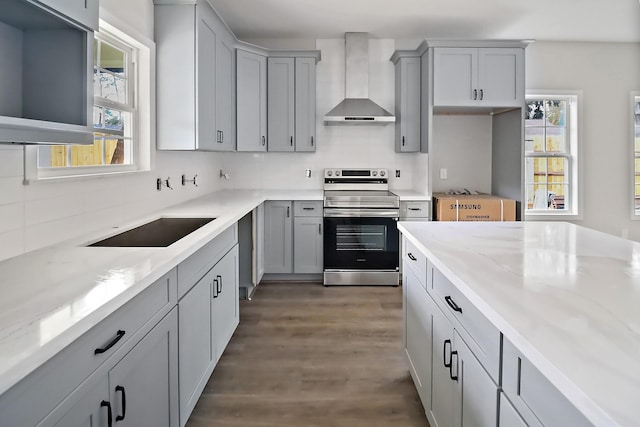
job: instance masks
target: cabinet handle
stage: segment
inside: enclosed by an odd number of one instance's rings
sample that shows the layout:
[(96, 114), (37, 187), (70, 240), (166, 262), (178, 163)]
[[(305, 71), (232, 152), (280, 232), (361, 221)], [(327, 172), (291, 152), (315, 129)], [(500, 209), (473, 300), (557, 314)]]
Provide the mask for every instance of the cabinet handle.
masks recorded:
[(451, 353), (450, 355), (448, 364), (447, 361), (446, 355), (447, 349), (447, 345), (449, 345), (449, 349), (451, 352), (451, 340), (449, 339), (445, 339), (443, 345), (443, 363), (445, 368), (450, 368), (451, 364)]
[(221, 131), (221, 143), (224, 143), (224, 131)]
[[(451, 351), (451, 360), (449, 368), (449, 372), (451, 380), (458, 381), (458, 351)], [(453, 358), (454, 354), (456, 358), (456, 364), (455, 362), (456, 370), (456, 375), (453, 375), (452, 371), (453, 365)]]
[(113, 422), (112, 415), (112, 410), (110, 402), (103, 400), (100, 405), (102, 407), (107, 407), (108, 425), (108, 427), (112, 427)]
[(290, 139), (290, 145), (293, 146), (293, 136), (291, 136)]
[[(218, 296), (218, 280), (216, 279), (214, 279), (212, 283), (213, 291), (213, 297), (215, 300)], [(215, 282), (215, 286), (214, 284)]]
[(266, 144), (266, 140), (265, 136), (262, 136), (262, 146), (265, 146)]
[[(221, 275), (217, 275), (217, 293), (218, 295), (222, 293), (223, 279)], [(218, 287), (219, 284), (219, 289)]]
[(318, 224), (319, 235), (323, 234), (322, 233), (322, 224)]
[(124, 387), (119, 385), (115, 387), (116, 392), (121, 392), (122, 394), (122, 400), (121, 398), (122, 405), (122, 415), (118, 415), (115, 420), (116, 422), (124, 420), (126, 416), (126, 392)]
[(125, 334), (125, 330), (118, 330), (115, 337), (104, 347), (95, 349), (94, 353), (95, 355), (104, 353), (114, 346)]
[(405, 146), (405, 138), (406, 137), (402, 136), (402, 146)]
[(286, 216), (287, 218), (290, 217), (290, 207), (287, 207), (287, 212)]
[(480, 89), (480, 100), (483, 100), (483, 89)]
[(417, 259), (412, 253), (408, 253), (407, 256), (413, 261), (417, 261)]
[(477, 89), (474, 89), (473, 92), (473, 100), (477, 100), (477, 95), (478, 95), (477, 91), (478, 93)]
[(316, 209), (313, 207), (305, 207), (301, 208), (304, 210), (311, 211)]
[(314, 146), (314, 138), (315, 137), (311, 136), (311, 146)]
[(462, 313), (462, 309), (455, 303), (451, 297), (452, 296), (445, 296), (445, 300), (450, 307), (455, 311), (461, 313)]
[(421, 208), (415, 208), (409, 207), (408, 210), (415, 211), (421, 211)]

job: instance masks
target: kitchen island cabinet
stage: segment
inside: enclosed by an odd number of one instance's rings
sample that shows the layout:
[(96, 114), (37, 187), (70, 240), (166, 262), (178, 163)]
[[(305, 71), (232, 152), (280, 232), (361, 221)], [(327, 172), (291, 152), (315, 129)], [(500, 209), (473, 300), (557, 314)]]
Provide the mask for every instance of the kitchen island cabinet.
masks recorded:
[[(637, 394), (640, 389), (640, 339), (633, 329), (639, 320), (636, 308), (640, 301), (637, 291), (640, 268), (635, 261), (640, 249), (640, 244), (567, 223), (524, 222), (496, 223), (433, 223), (399, 222), (404, 242), (420, 252), (432, 269), (433, 285), (427, 289), (447, 320), (453, 324), (453, 330), (434, 326), (434, 355), (437, 339), (452, 341), (443, 350), (441, 363), (435, 363), (440, 353), (433, 357), (433, 383), (445, 362), (460, 365), (460, 375), (452, 368), (451, 376), (462, 376), (465, 380), (458, 387), (463, 396), (463, 409), (453, 409), (455, 426), (461, 413), (463, 425), (483, 425), (498, 417), (511, 425), (560, 426), (637, 426)], [(477, 389), (494, 389), (479, 397), (488, 400), (474, 404), (465, 398), (465, 383), (471, 381)], [(499, 371), (492, 363), (493, 334), (483, 334), (489, 325), (499, 332)], [(447, 292), (435, 292), (437, 273), (450, 284)], [(452, 408), (438, 409), (434, 384), (432, 412), (447, 414)], [(473, 319), (478, 313), (485, 317), (488, 324)], [(471, 424), (464, 421), (465, 414), (472, 414)], [(448, 297), (456, 304), (437, 302)], [(498, 398), (507, 405), (498, 408)], [(458, 351), (452, 359), (448, 355)]]

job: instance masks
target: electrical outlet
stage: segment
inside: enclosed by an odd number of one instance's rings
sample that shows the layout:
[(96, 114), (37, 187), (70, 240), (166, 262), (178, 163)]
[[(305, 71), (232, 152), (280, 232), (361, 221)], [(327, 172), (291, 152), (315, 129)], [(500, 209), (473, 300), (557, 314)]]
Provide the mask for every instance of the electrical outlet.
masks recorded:
[(396, 170), (395, 172), (395, 176), (396, 178), (400, 178), (401, 174), (400, 175), (400, 170)]
[(447, 169), (445, 168), (441, 168), (440, 171), (440, 179), (447, 179)]

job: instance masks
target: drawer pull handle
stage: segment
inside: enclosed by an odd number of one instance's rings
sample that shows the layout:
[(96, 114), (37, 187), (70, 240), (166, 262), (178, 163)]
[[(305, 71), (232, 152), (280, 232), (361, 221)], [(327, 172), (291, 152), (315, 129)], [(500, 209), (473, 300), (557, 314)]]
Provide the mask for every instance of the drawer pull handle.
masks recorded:
[(449, 357), (449, 362), (445, 361), (447, 360), (446, 353), (447, 355), (447, 345), (449, 345), (449, 347), (450, 353), (451, 351), (451, 340), (449, 339), (445, 339), (443, 345), (443, 363), (445, 368), (449, 368), (451, 367), (451, 352)]
[[(452, 351), (451, 354), (451, 362), (449, 366), (449, 372), (451, 380), (458, 381), (458, 352), (456, 351)], [(456, 370), (456, 375), (453, 375), (452, 369), (453, 365), (452, 361), (454, 354), (456, 357), (456, 364), (455, 362)]]
[(112, 427), (113, 422), (112, 415), (112, 410), (110, 402), (103, 400), (100, 405), (102, 407), (107, 407), (108, 427)]
[(103, 348), (99, 348), (95, 349), (94, 353), (95, 355), (104, 353), (108, 351), (111, 348), (125, 335), (125, 331), (123, 330), (118, 330), (116, 335), (113, 340), (112, 340)]
[(217, 292), (218, 294), (222, 293), (223, 281), (223, 279), (221, 275), (216, 275), (217, 279), (216, 281), (219, 285), (219, 289), (217, 286)]
[(462, 313), (462, 308), (457, 305), (450, 296), (445, 296), (445, 300), (450, 307), (455, 311), (461, 313)]
[(266, 140), (265, 136), (262, 136), (262, 146), (265, 146), (266, 144)]
[(126, 392), (124, 387), (119, 385), (115, 387), (116, 392), (121, 392), (122, 394), (121, 406), (122, 408), (122, 415), (118, 415), (115, 420), (116, 422), (124, 420), (126, 416)]
[(412, 253), (408, 253), (407, 257), (408, 256), (412, 261), (417, 261), (417, 259)]
[(214, 279), (212, 283), (213, 298), (216, 299), (218, 296), (218, 279)]
[(312, 211), (316, 209), (313, 207), (304, 207), (301, 209), (308, 211)]
[(409, 207), (408, 210), (415, 211), (421, 211), (421, 208), (417, 208)]

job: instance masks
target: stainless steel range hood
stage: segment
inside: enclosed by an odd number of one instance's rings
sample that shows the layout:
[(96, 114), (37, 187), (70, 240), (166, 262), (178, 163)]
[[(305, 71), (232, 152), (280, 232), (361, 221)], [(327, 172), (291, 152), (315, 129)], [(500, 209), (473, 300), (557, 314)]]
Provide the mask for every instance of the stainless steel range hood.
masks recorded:
[(368, 38), (368, 33), (345, 33), (345, 99), (339, 103), (323, 118), (326, 125), (383, 125), (395, 122), (395, 117), (368, 97), (369, 81)]

